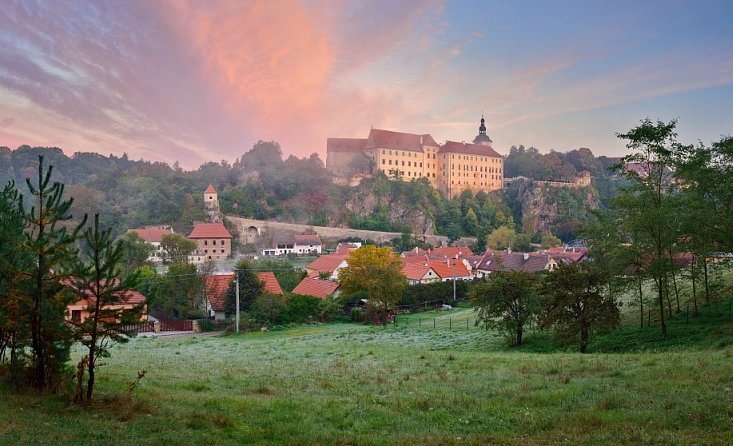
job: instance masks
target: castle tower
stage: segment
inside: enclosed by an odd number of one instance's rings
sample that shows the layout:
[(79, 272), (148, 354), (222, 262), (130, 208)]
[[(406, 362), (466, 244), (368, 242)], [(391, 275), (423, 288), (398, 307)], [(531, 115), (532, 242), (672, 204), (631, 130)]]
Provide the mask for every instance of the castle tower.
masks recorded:
[(218, 194), (214, 187), (210, 184), (204, 192), (204, 209), (207, 211), (218, 211), (219, 209)]
[(482, 145), (491, 146), (492, 141), (488, 135), (487, 136), (486, 132), (485, 119), (482, 113), (482, 117), (480, 121), (479, 134), (474, 138), (473, 143)]

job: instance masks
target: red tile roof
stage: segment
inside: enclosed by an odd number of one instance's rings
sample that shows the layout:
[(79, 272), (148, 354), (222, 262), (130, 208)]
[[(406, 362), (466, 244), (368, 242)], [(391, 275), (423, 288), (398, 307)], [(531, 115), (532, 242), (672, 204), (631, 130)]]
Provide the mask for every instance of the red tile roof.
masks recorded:
[(431, 268), (423, 263), (418, 264), (416, 263), (407, 263), (403, 265), (401, 270), (408, 280), (422, 280)]
[(365, 147), (367, 139), (359, 138), (327, 138), (327, 152), (361, 152)]
[(574, 248), (554, 247), (546, 250), (553, 258), (560, 259), (566, 259), (575, 262), (580, 261), (587, 253), (587, 248)]
[(422, 146), (427, 145), (440, 147), (429, 134), (421, 135), (401, 132), (397, 132), (379, 129), (371, 129), (369, 140), (375, 145), (370, 147), (393, 149), (418, 152), (423, 152)]
[(207, 194), (215, 194), (217, 193), (215, 189), (212, 184), (209, 184), (207, 188), (204, 193)]
[(404, 258), (408, 257), (421, 256), (425, 256), (428, 252), (428, 251), (418, 247), (416, 247), (411, 250), (402, 252), (400, 256)]
[(257, 273), (259, 280), (264, 283), (263, 292), (271, 294), (283, 295), (284, 293), (278, 282), (276, 277), (273, 272), (259, 272)]
[(447, 262), (445, 261), (432, 260), (428, 264), (436, 273), (440, 277), (444, 279), (451, 279), (455, 276), (457, 278), (470, 277), (470, 274), (463, 263), (460, 261), (451, 260)]
[(424, 264), (428, 262), (429, 260), (427, 255), (412, 255), (414, 256), (409, 256), (401, 258), (403, 264), (420, 264), (420, 263)]
[(319, 273), (325, 273), (332, 274), (337, 268), (345, 260), (346, 256), (342, 255), (324, 255), (319, 257), (307, 265), (305, 269), (317, 271)]
[(160, 243), (163, 236), (173, 233), (170, 228), (135, 228), (133, 229), (128, 229), (127, 233), (135, 232), (145, 241), (153, 243), (153, 242)]
[(483, 271), (514, 271), (539, 272), (545, 269), (550, 261), (551, 256), (545, 253), (498, 252), (488, 253), (478, 268)]
[(211, 306), (214, 311), (223, 311), (225, 304), (225, 295), (234, 277), (233, 272), (228, 274), (212, 275), (206, 276), (205, 283), (205, 294), (209, 301)]
[(436, 248), (427, 253), (431, 260), (432, 259), (449, 258), (453, 258), (467, 256), (473, 256), (474, 254), (469, 247), (457, 246), (451, 246), (449, 247), (442, 247)]
[(439, 153), (455, 153), (475, 155), (481, 155), (485, 156), (502, 158), (504, 157), (489, 146), (469, 143), (462, 143), (451, 141), (446, 141), (446, 143), (440, 148)]
[(194, 227), (193, 231), (189, 234), (188, 238), (191, 239), (226, 238), (232, 239), (232, 236), (222, 223), (199, 223)]
[(295, 294), (317, 297), (323, 299), (331, 295), (338, 289), (339, 285), (337, 282), (311, 277), (306, 277), (293, 289), (292, 293)]

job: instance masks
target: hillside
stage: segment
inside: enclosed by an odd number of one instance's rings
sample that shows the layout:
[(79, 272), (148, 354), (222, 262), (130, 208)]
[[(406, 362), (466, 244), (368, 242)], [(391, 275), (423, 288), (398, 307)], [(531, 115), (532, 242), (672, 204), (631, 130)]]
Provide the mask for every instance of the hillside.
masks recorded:
[[(47, 164), (53, 165), (55, 178), (67, 185), (66, 193), (76, 199), (72, 211), (75, 216), (99, 212), (103, 220), (119, 233), (128, 227), (170, 223), (178, 232), (187, 232), (195, 221), (203, 220), (202, 191), (211, 183), (217, 188), (223, 212), (229, 215), (294, 223), (396, 232), (445, 235), (452, 239), (466, 236), (482, 238), (498, 226), (509, 225), (533, 235), (552, 230), (566, 240), (574, 239), (576, 226), (586, 218), (588, 209), (602, 205), (608, 197), (596, 189), (596, 185), (609, 182), (601, 164), (586, 148), (563, 155), (551, 152), (553, 158), (560, 156), (560, 170), (534, 171), (532, 167), (546, 159), (534, 149), (524, 152), (512, 149), (506, 161), (508, 173), (532, 175), (530, 179), (554, 178), (558, 180), (588, 167), (600, 175), (581, 197), (574, 191), (534, 187), (531, 182), (502, 192), (472, 194), (468, 191), (449, 201), (431, 187), (426, 180), (391, 181), (379, 173), (355, 187), (334, 185), (319, 156), (314, 154), (307, 158), (288, 157), (284, 159), (278, 143), (261, 141), (231, 164), (210, 162), (190, 171), (162, 163), (89, 153), (64, 154), (61, 149), (23, 146), (15, 150), (0, 146), (0, 182), (14, 181), (25, 191), (25, 178), (35, 174), (38, 156), (43, 154)], [(527, 157), (528, 152), (539, 157), (539, 161), (529, 156), (526, 168), (517, 163)]]

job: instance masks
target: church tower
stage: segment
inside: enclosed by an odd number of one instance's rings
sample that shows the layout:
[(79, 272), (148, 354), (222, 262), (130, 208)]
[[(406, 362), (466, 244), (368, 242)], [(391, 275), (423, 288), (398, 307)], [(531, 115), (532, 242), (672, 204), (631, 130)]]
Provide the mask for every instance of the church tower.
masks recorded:
[(480, 121), (479, 134), (474, 138), (473, 143), (476, 144), (485, 145), (491, 147), (491, 143), (493, 142), (490, 138), (486, 133), (486, 129), (484, 117), (482, 113), (482, 117)]
[(214, 187), (210, 184), (207, 188), (204, 193), (204, 207), (206, 211), (218, 211), (219, 209), (218, 194)]

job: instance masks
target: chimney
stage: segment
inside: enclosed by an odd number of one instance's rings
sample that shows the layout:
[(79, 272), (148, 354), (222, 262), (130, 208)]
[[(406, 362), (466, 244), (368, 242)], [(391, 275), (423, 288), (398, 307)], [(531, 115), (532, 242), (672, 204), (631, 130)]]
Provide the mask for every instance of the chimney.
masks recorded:
[(529, 257), (529, 253), (525, 253), (527, 252), (523, 253), (523, 257), (525, 261), (528, 260)]

